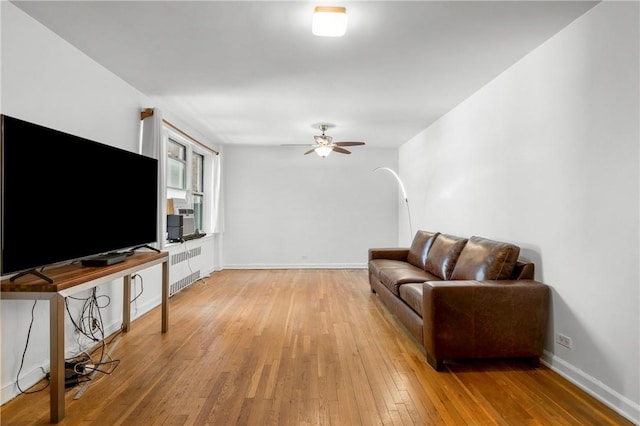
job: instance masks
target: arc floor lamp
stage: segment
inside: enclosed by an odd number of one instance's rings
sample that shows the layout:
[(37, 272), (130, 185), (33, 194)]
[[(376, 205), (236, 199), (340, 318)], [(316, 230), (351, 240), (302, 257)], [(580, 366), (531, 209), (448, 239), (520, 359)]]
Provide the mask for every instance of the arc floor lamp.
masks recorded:
[(405, 202), (407, 210), (409, 225), (410, 233), (410, 237), (409, 242), (411, 242), (413, 238), (413, 234), (411, 217), (408, 198), (404, 185), (401, 179), (396, 172), (391, 169), (387, 167), (379, 167), (373, 170), (376, 171), (383, 170), (388, 172), (392, 174), (395, 178), (402, 192)]

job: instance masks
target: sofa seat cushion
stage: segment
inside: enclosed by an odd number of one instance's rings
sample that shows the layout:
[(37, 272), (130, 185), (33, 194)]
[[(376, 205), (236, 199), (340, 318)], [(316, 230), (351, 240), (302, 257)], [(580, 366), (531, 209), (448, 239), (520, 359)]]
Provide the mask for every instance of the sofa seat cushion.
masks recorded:
[(408, 283), (400, 286), (399, 291), (400, 298), (408, 305), (421, 317), (423, 317), (422, 307), (423, 305), (423, 283)]
[(407, 263), (404, 264), (407, 265), (403, 268), (389, 268), (380, 270), (379, 275), (379, 279), (381, 283), (397, 296), (399, 296), (399, 287), (407, 283), (421, 283), (430, 280), (439, 279), (431, 274), (421, 269)]
[(520, 248), (512, 244), (494, 241), (484, 238), (473, 236), (469, 240), (464, 247), (456, 263), (451, 276), (451, 280), (501, 280), (510, 278), (519, 255)]
[(408, 265), (406, 261), (397, 260), (389, 259), (374, 259), (369, 261), (369, 270), (372, 275), (379, 279), (380, 279), (380, 271), (385, 269), (406, 268)]
[(467, 241), (467, 239), (445, 234), (439, 234), (433, 243), (427, 257), (426, 266), (425, 270), (443, 280), (449, 280), (459, 256)]
[(411, 264), (421, 269), (425, 270), (427, 256), (433, 242), (439, 234), (438, 232), (431, 232), (420, 230), (417, 231), (407, 256), (407, 261)]

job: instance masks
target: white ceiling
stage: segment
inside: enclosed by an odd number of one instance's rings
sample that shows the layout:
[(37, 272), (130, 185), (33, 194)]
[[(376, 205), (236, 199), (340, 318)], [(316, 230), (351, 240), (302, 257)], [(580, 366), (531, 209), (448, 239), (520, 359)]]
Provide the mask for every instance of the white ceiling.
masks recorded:
[[(368, 146), (395, 147), (407, 141), (598, 2), (564, 1), (336, 1), (315, 2), (303, 1), (156, 1), (12, 1), (20, 8), (179, 118), (190, 124), (212, 144), (274, 145), (313, 142), (314, 126), (324, 122), (337, 126), (326, 132), (338, 140), (365, 141)], [(349, 20), (347, 34), (341, 38), (322, 38), (311, 35), (311, 17), (315, 5), (346, 6)]]

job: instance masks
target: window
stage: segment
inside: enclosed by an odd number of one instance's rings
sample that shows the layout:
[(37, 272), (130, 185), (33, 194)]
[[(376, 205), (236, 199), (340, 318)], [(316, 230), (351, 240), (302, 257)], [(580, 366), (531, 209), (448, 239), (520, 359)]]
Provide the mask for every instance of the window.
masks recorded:
[(203, 210), (204, 188), (203, 182), (204, 180), (203, 168), (204, 162), (204, 156), (195, 152), (192, 154), (191, 175), (191, 185), (194, 214), (194, 225), (196, 229), (201, 230), (203, 229)]
[(171, 138), (169, 138), (167, 146), (168, 155), (167, 164), (167, 186), (173, 188), (186, 190), (186, 158), (187, 150), (185, 145), (179, 143)]
[(207, 232), (207, 227), (211, 225), (206, 221), (206, 216), (212, 207), (208, 205), (213, 198), (210, 192), (212, 188), (204, 182), (210, 181), (205, 176), (211, 176), (213, 163), (212, 154), (198, 145), (191, 142), (178, 133), (168, 130), (167, 149), (167, 179), (166, 183), (168, 207), (167, 214), (176, 214), (178, 209), (193, 209), (193, 228), (203, 232)]

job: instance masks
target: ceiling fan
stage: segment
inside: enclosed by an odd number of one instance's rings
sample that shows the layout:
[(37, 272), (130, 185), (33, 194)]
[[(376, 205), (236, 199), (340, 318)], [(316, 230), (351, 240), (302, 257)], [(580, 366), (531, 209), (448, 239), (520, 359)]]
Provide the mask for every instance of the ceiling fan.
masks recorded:
[(315, 144), (284, 144), (281, 146), (310, 146), (314, 147), (303, 154), (306, 155), (315, 151), (320, 157), (325, 158), (333, 151), (334, 152), (345, 154), (351, 154), (351, 152), (343, 148), (345, 146), (353, 146), (364, 145), (364, 142), (333, 142), (331, 136), (325, 135), (325, 133), (331, 126), (327, 124), (321, 124), (317, 127), (321, 130), (322, 134), (314, 136)]

